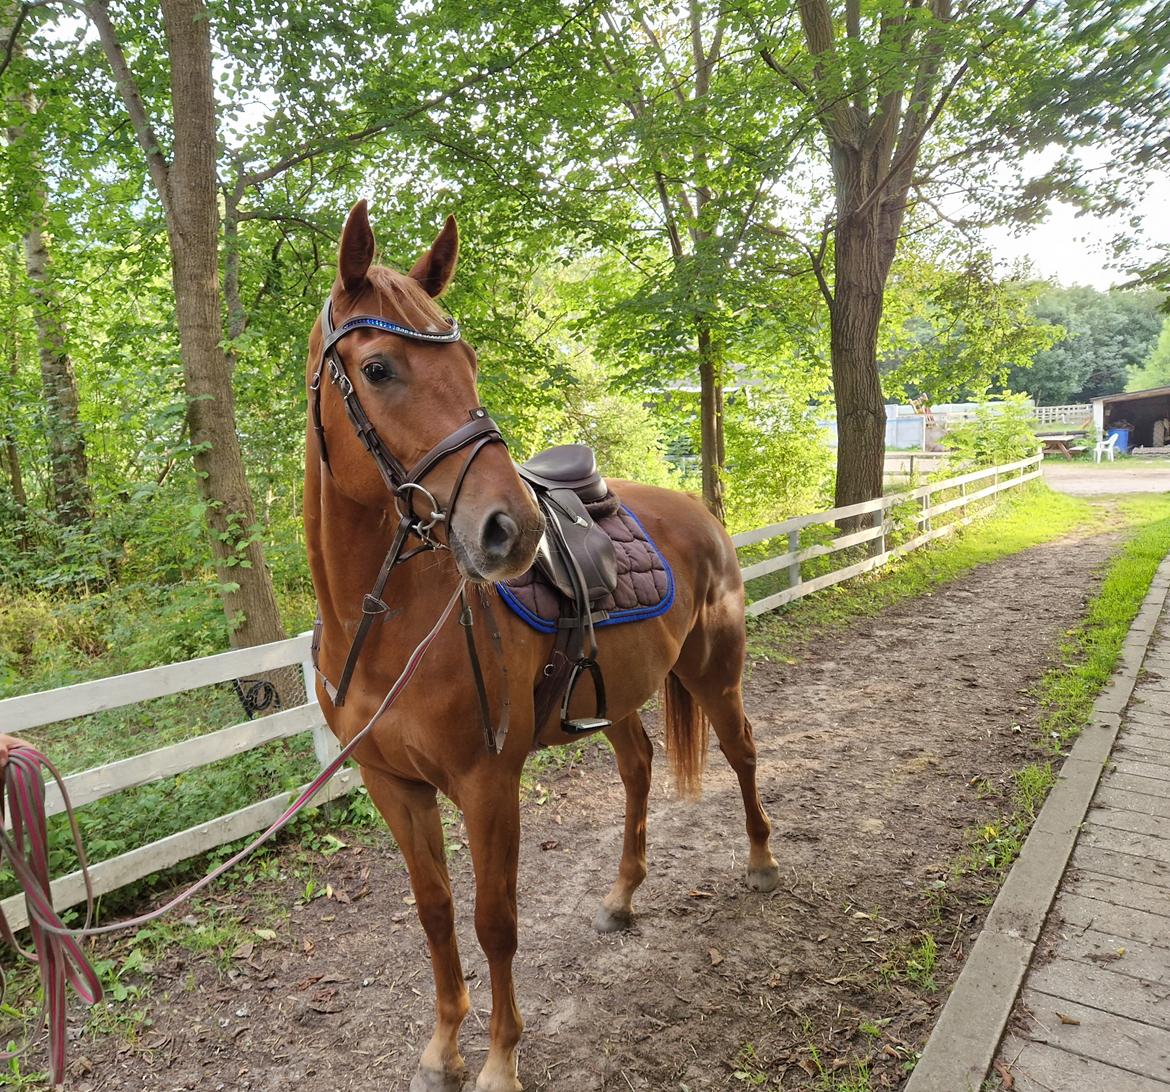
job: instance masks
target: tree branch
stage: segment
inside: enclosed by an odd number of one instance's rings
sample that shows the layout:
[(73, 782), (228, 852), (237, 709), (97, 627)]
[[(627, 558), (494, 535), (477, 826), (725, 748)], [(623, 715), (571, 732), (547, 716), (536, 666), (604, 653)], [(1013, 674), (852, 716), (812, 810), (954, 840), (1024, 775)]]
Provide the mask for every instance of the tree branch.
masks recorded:
[(29, 10), (29, 4), (21, 4), (16, 14), (15, 21), (7, 40), (3, 59), (0, 63), (0, 77), (6, 71), (12, 61), (21, 29)]
[(296, 151), (269, 167), (242, 175), (244, 187), (259, 185), (307, 160), (344, 146), (358, 144), (395, 126), (418, 117), (469, 89), (512, 68), (531, 54), (554, 40), (587, 12), (598, 4), (601, 0), (587, 0), (575, 12), (558, 27), (537, 39), (512, 57), (481, 69), (385, 121), (327, 141), (314, 143), (306, 142)]
[(143, 98), (127, 60), (104, 0), (88, 0), (81, 7), (95, 27), (119, 92), (129, 115), (139, 144), (146, 156), (148, 168), (168, 220), (172, 215), (168, 162), (162, 151), (160, 142), (150, 121)]

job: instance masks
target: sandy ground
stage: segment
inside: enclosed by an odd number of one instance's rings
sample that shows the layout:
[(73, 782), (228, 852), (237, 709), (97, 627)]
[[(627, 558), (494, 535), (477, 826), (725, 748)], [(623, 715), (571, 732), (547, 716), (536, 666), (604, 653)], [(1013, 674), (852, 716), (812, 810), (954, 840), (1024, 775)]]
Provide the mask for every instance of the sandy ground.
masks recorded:
[[(1010, 773), (1026, 762), (1038, 709), (1030, 693), (1080, 613), (1116, 540), (1098, 537), (1049, 544), (980, 568), (967, 577), (805, 646), (788, 663), (752, 663), (746, 697), (759, 742), (762, 795), (775, 824), (774, 848), (785, 876), (779, 889), (766, 897), (750, 892), (742, 880), (746, 845), (740, 799), (730, 770), (714, 750), (701, 803), (687, 807), (673, 800), (659, 752), (649, 826), (650, 875), (635, 904), (640, 916), (629, 934), (600, 936), (589, 925), (618, 863), (623, 803), (619, 780), (605, 751), (549, 780), (525, 809), (517, 986), (526, 1024), (520, 1074), (528, 1092), (696, 1092), (709, 1089), (824, 1089), (858, 1062), (868, 1066), (873, 1089), (899, 1088), (980, 925), (991, 893), (987, 879), (951, 873), (977, 830), (1009, 811)], [(133, 1036), (85, 1034), (74, 1008), (76, 1092), (330, 1089), (336, 1092), (406, 1089), (430, 1030), (434, 989), (404, 867), (388, 835), (326, 857), (286, 843), (280, 851), (286, 875), (221, 893), (217, 907), (247, 930), (274, 929), (219, 961), (173, 946), (142, 978), (150, 995), (124, 1008), (145, 1008), (150, 1023)], [(457, 825), (451, 833), (461, 946), (473, 1004), (462, 1045), (473, 1076), (485, 1056), (490, 1003), (485, 963), (473, 937), (471, 870)], [(331, 895), (298, 906), (305, 884), (292, 873), (307, 854)], [(938, 954), (922, 976), (912, 973), (928, 934)]]
[(1043, 476), (1048, 485), (1055, 490), (1074, 495), (1100, 495), (1143, 492), (1170, 492), (1170, 460), (1147, 461), (1137, 458), (1099, 466), (1093, 463), (1060, 461), (1049, 458), (1043, 462)]

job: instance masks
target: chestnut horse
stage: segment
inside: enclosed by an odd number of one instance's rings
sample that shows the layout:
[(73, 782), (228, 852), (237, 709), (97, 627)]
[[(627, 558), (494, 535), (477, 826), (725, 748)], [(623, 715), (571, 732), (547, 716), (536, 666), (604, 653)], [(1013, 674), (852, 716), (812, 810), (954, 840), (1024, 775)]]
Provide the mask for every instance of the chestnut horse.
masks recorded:
[[(453, 217), (407, 275), (372, 264), (375, 244), (364, 200), (351, 210), (340, 241), (339, 270), (326, 310), (337, 340), (327, 345), (319, 319), (310, 336), (308, 371), (312, 416), (308, 430), (304, 508), (308, 554), (320, 613), (318, 698), (332, 731), (344, 745), (368, 722), (416, 644), (436, 621), (462, 577), (485, 591), (530, 569), (542, 531), (542, 517), (500, 439), (447, 452), (425, 472), (425, 494), (416, 490), (405, 501), (434, 500), (444, 520), (434, 528), (434, 549), (394, 567), (381, 597), (390, 607), (370, 627), (343, 704), (334, 706), (325, 679), (337, 682), (392, 537), (403, 498), (391, 496), (378, 458), (358, 432), (347, 400), (353, 395), (394, 465), (410, 468), (462, 430), (477, 413), (476, 355), (434, 300), (447, 288), (457, 263), (458, 233)], [(476, 1085), (477, 1092), (518, 1092), (517, 1047), (523, 1029), (511, 972), (516, 947), (521, 770), (535, 740), (569, 742), (556, 724), (535, 725), (533, 686), (549, 658), (552, 638), (531, 628), (495, 601), (505, 672), (483, 671), (492, 710), (510, 701), (511, 729), (498, 755), (487, 748), (464, 635), (453, 620), (443, 629), (401, 698), (354, 753), (366, 787), (402, 850), (430, 951), (436, 990), (436, 1025), (411, 1085), (412, 1092), (456, 1092), (467, 1075), (457, 1039), (470, 1004), (457, 946), (437, 791), (450, 798), (463, 812), (475, 872), (475, 930), (491, 969), (490, 1049)], [(617, 878), (599, 910), (598, 929), (619, 929), (631, 924), (633, 894), (646, 875), (645, 828), (653, 749), (637, 711), (663, 686), (667, 751), (682, 794), (697, 795), (706, 758), (708, 722), (740, 782), (750, 848), (747, 880), (755, 890), (772, 890), (779, 877), (756, 784), (756, 751), (740, 693), (745, 643), (743, 582), (734, 549), (722, 526), (691, 496), (629, 482), (614, 482), (615, 490), (635, 513), (674, 569), (676, 593), (672, 609), (655, 619), (606, 628), (598, 633), (612, 726), (606, 729), (626, 794), (624, 840)], [(493, 646), (482, 612), (473, 621), (484, 649)], [(573, 715), (591, 712), (592, 692), (575, 697)], [(320, 375), (326, 351), (335, 355), (332, 384)]]

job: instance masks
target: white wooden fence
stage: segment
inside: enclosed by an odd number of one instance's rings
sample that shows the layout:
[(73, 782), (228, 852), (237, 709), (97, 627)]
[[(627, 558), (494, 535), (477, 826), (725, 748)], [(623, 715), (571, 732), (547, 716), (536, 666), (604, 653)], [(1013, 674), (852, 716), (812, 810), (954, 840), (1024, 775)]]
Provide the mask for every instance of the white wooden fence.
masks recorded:
[[(968, 505), (1040, 477), (1041, 453), (1023, 460), (958, 476), (870, 500), (809, 515), (795, 517), (773, 525), (735, 535), (732, 539), (737, 548), (786, 537), (789, 549), (782, 554), (747, 565), (742, 571), (746, 581), (785, 569), (788, 583), (786, 588), (750, 603), (746, 613), (756, 616), (880, 566), (947, 534), (971, 521)], [(869, 556), (807, 580), (802, 577), (802, 563), (866, 543), (872, 543)], [(867, 517), (871, 527), (834, 537), (830, 542), (801, 547), (800, 532), (812, 526), (832, 524), (851, 517)], [(918, 506), (912, 517), (915, 533), (908, 540), (888, 549), (886, 539), (892, 530), (891, 509), (909, 504)], [(962, 516), (941, 526), (932, 528), (932, 519), (961, 508)], [(932, 504), (933, 496), (958, 489), (960, 495)]]
[[(291, 639), (0, 701), (0, 731), (17, 734), (46, 725), (293, 665), (303, 666), (308, 703), (65, 777), (64, 781), (74, 806), (79, 808), (115, 793), (160, 780), (246, 752), (272, 741), (311, 731), (317, 758), (323, 768), (337, 753), (337, 745), (315, 700), (308, 633)], [(786, 569), (789, 586), (749, 605), (748, 613), (755, 616), (877, 567), (971, 522), (966, 506), (1039, 477), (1040, 455), (1014, 463), (979, 471), (857, 504), (805, 516), (733, 536), (737, 548), (785, 536), (789, 551), (744, 567), (745, 580)], [(103, 894), (268, 827), (286, 808), (291, 795), (282, 793), (90, 866), (94, 894)], [(801, 549), (800, 532), (806, 528), (864, 514), (871, 516), (871, 527)], [(802, 563), (865, 543), (873, 543), (871, 556), (808, 580), (801, 579)], [(885, 547), (891, 528), (890, 509), (916, 503), (915, 536), (893, 548)], [(59, 909), (83, 903), (86, 893), (79, 871), (52, 881), (53, 904)], [(322, 804), (352, 791), (360, 783), (356, 769), (340, 769), (315, 799)], [(4, 900), (2, 910), (14, 929), (27, 924), (22, 896), (16, 895)], [(52, 784), (45, 793), (49, 816), (64, 811), (59, 790)], [(932, 529), (932, 519), (960, 507), (965, 511), (959, 519)], [(957, 489), (960, 495), (935, 504), (930, 501), (937, 493)]]
[(1033, 410), (1034, 419), (1040, 424), (1063, 423), (1082, 425), (1092, 419), (1094, 407), (1090, 404), (1070, 404), (1055, 406), (1036, 406)]
[[(302, 665), (310, 702), (63, 778), (75, 809), (126, 789), (154, 782), (246, 752), (272, 741), (311, 731), (317, 758), (323, 768), (339, 751), (315, 700), (309, 658), (310, 634), (291, 639), (0, 701), (0, 731), (16, 735), (37, 727), (293, 665)], [(291, 795), (282, 793), (90, 866), (94, 894), (103, 894), (268, 827), (286, 809)], [(83, 903), (85, 892), (81, 872), (72, 873), (52, 881), (53, 904), (59, 909)], [(321, 804), (349, 792), (360, 784), (356, 769), (343, 767), (322, 789), (315, 800)], [(0, 907), (14, 929), (27, 924), (23, 896), (8, 897)], [(46, 811), (51, 816), (64, 811), (60, 791), (53, 783), (46, 790)]]

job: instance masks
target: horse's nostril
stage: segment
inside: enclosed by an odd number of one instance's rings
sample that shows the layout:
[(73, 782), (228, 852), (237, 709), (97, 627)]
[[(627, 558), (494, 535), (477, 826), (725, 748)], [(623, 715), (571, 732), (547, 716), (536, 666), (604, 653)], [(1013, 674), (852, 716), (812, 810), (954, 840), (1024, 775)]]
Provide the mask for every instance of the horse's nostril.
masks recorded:
[(505, 512), (497, 511), (488, 516), (483, 525), (482, 538), (482, 548), (490, 557), (503, 558), (508, 556), (515, 546), (520, 536), (520, 529), (514, 519)]

